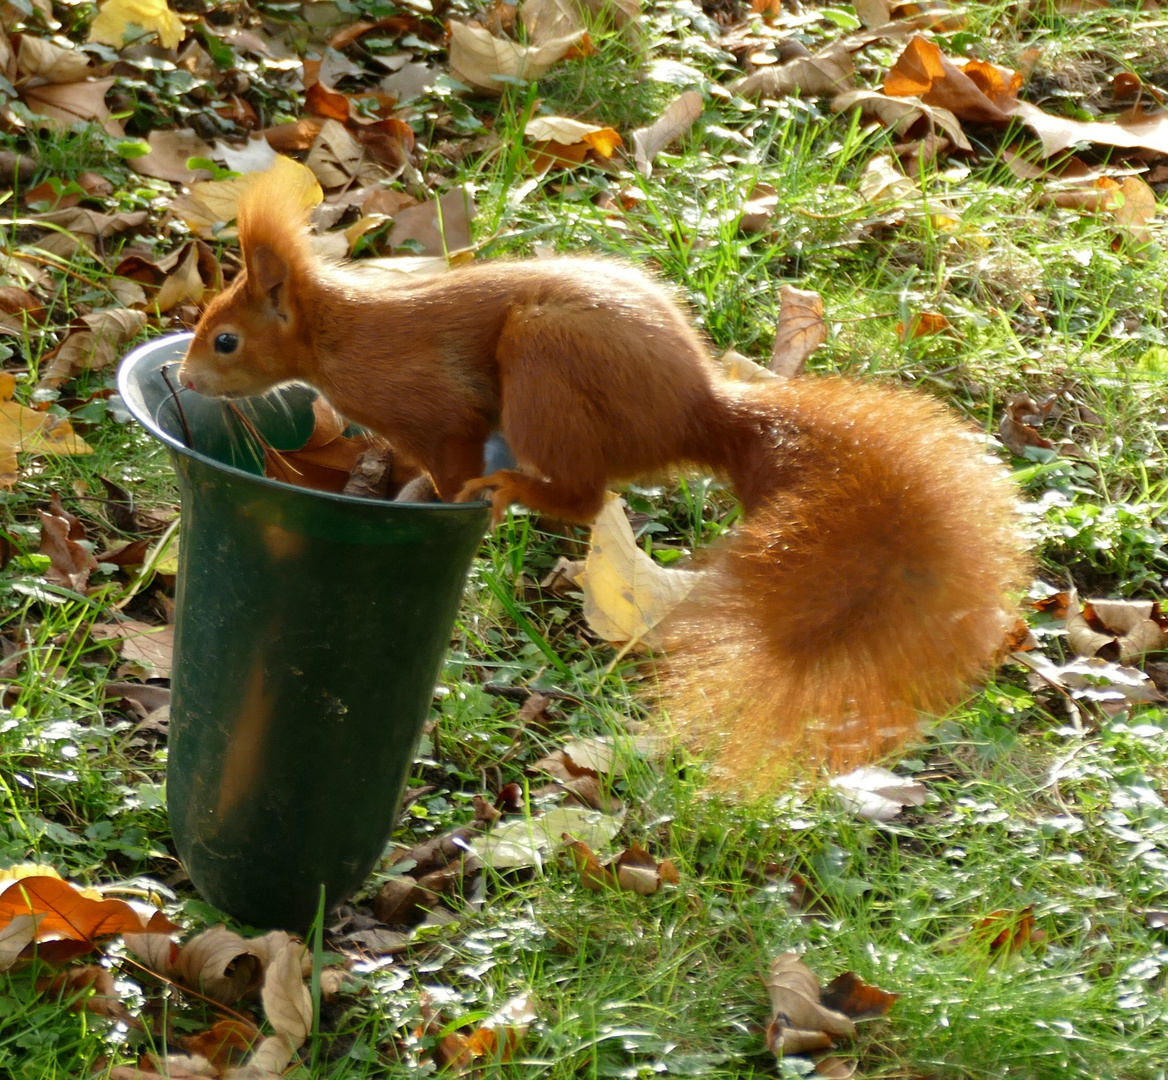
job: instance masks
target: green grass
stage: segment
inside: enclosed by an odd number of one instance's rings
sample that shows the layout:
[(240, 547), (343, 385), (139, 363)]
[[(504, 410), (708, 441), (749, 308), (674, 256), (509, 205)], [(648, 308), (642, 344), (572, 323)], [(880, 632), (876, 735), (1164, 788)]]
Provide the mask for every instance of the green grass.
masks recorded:
[[(1007, 664), (994, 682), (940, 723), (898, 766), (928, 785), (930, 801), (882, 827), (855, 820), (822, 787), (794, 787), (767, 801), (738, 803), (710, 790), (703, 764), (678, 750), (656, 765), (636, 759), (611, 787), (626, 815), (617, 847), (634, 840), (678, 867), (680, 886), (649, 897), (586, 890), (563, 858), (536, 871), (485, 872), (482, 888), (450, 901), (457, 923), (422, 929), (396, 961), (357, 966), (351, 988), (325, 1003), (300, 1076), (397, 1077), (424, 1072), (432, 1036), (417, 1037), (424, 993), (440, 1004), (449, 1027), (474, 1027), (515, 994), (530, 993), (539, 1015), (512, 1062), (490, 1070), (504, 1077), (797, 1076), (804, 1066), (768, 1054), (762, 1033), (770, 1014), (761, 975), (775, 954), (797, 950), (824, 982), (845, 969), (901, 997), (887, 1018), (863, 1022), (854, 1048), (861, 1077), (1163, 1080), (1168, 1074), (1168, 940), (1143, 914), (1168, 907), (1168, 721), (1156, 707), (1113, 714), (1085, 703), (1071, 716), (1062, 698)], [(817, 101), (750, 102), (712, 93), (693, 133), (658, 157), (648, 179), (621, 161), (532, 179), (521, 127), (536, 110), (630, 129), (650, 121), (686, 80), (707, 91), (735, 69), (693, 6), (655, 5), (637, 47), (596, 27), (597, 54), (491, 99), (439, 94), (417, 106), (422, 174), (475, 186), (477, 238), (491, 256), (589, 250), (652, 266), (691, 306), (715, 348), (769, 356), (781, 284), (822, 292), (831, 329), (811, 368), (924, 387), (992, 434), (1011, 395), (1058, 396), (1046, 436), (1076, 443), (1082, 456), (1017, 462), (1044, 580), (1092, 595), (1163, 596), (1168, 352), (1163, 305), (1168, 266), (1162, 221), (1145, 251), (1119, 245), (1107, 218), (1039, 206), (1037, 185), (1016, 180), (1001, 158), (1002, 137), (980, 130), (976, 158), (946, 157), (917, 177), (921, 194), (895, 204), (864, 202), (857, 187), (871, 158), (894, 151), (887, 132)], [(96, 574), (86, 598), (47, 589), (37, 573), (38, 509), (55, 490), (101, 541), (115, 538), (100, 476), (116, 481), (147, 509), (175, 503), (166, 454), (102, 405), (113, 375), (97, 371), (63, 389), (94, 455), (27, 462), (16, 490), (0, 493), (0, 524), (14, 557), (0, 573), (0, 633), (25, 659), (0, 681), (0, 864), (45, 861), (77, 881), (167, 880), (177, 870), (163, 804), (165, 747), (103, 698), (118, 661), (88, 633), (128, 591), (125, 575)], [(537, 587), (560, 556), (580, 557), (583, 530), (550, 531), (518, 511), (484, 545), (475, 563), (413, 783), (429, 789), (403, 813), (396, 840), (413, 844), (469, 820), (473, 798), (517, 783), (529, 798), (544, 782), (524, 768), (574, 736), (623, 731), (628, 721), (648, 721), (649, 673), (589, 636), (577, 601)], [(1027, 94), (1050, 110), (1108, 103), (1108, 78), (1120, 69), (1162, 83), (1168, 30), (1135, 5), (1069, 15), (1050, 5), (974, 4), (945, 48), (1009, 64), (1039, 49)], [(24, 1079), (107, 1075), (151, 1043), (37, 993), (35, 971), (21, 970), (0, 985), (0, 1070)], [(666, 561), (716, 537), (737, 515), (722, 487), (694, 479), (631, 489), (628, 503), (648, 523), (641, 539)], [(159, 208), (163, 186), (127, 174), (108, 137), (83, 126), (64, 139), (7, 139), (64, 182), (90, 167), (121, 181), (109, 208)], [(8, 340), (28, 400), (40, 361), (85, 306), (105, 306), (108, 268), (81, 258), (58, 275), (48, 326)], [(123, 965), (118, 971), (132, 1008), (172, 1012), (181, 1034), (215, 1019)], [(985, 916), (1030, 908), (1041, 937), (1014, 952), (992, 952), (971, 930)], [(141, 105), (128, 130), (148, 132), (182, 81), (145, 72), (127, 90)], [(487, 126), (502, 145), (452, 167), (425, 143)], [(517, 704), (483, 685), (559, 690), (546, 723), (517, 726)], [(741, 204), (759, 182), (778, 190), (778, 207), (763, 232), (740, 232)], [(220, 918), (178, 880), (172, 911), (194, 932)], [(156, 620), (172, 588), (166, 580), (142, 583), (127, 611)], [(951, 331), (906, 341), (898, 328), (922, 310), (946, 314)], [(286, 86), (257, 72), (258, 94), (273, 114), (296, 110)], [(860, 81), (875, 86), (896, 49), (877, 45), (864, 54)], [(839, 34), (826, 22), (798, 31), (810, 49)], [(1055, 633), (1042, 646), (1057, 662), (1065, 644)], [(370, 880), (364, 900), (390, 875), (383, 866)]]

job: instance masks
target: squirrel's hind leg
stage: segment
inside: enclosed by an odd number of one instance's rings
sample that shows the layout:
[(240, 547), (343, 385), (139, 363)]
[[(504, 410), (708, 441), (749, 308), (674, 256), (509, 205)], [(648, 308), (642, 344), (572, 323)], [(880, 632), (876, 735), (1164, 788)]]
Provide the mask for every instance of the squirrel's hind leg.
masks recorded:
[(503, 517), (508, 506), (517, 501), (531, 509), (565, 521), (586, 524), (593, 520), (603, 504), (605, 487), (603, 481), (569, 486), (513, 469), (500, 469), (490, 475), (466, 482), (455, 501), (470, 501), (478, 497), (484, 489), (491, 489), (492, 523), (497, 524)]

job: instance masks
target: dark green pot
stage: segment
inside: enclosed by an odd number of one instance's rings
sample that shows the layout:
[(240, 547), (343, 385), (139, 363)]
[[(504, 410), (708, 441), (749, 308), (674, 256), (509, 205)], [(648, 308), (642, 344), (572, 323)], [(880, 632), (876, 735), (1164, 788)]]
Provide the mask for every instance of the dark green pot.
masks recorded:
[[(353, 894), (374, 867), (391, 834), (474, 553), (488, 523), (486, 505), (406, 505), (309, 491), (262, 477), (262, 457), (246, 429), (222, 402), (180, 392), (192, 448), (159, 367), (181, 360), (190, 334), (156, 340), (125, 357), (118, 376), (120, 395), (137, 420), (171, 450), (181, 491), (182, 513), (167, 784), (168, 809), (177, 852), (198, 891), (218, 908), (253, 926), (305, 929), (315, 916), (322, 883), (330, 906)], [(312, 428), (311, 390), (294, 387), (237, 403), (276, 450), (301, 446)]]

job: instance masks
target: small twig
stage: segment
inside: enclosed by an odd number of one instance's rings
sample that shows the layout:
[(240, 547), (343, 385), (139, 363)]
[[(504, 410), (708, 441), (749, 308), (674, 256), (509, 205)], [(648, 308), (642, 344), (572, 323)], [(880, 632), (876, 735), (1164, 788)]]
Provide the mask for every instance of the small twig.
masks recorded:
[(577, 695), (557, 689), (530, 690), (523, 687), (487, 683), (481, 686), (482, 690), (489, 695), (500, 697), (523, 704), (532, 694), (537, 693), (552, 700), (565, 700), (584, 704), (584, 700)]
[(191, 433), (177, 389), (171, 381), (167, 370), (174, 362), (160, 366), (159, 372), (171, 395), (179, 415), (184, 435), (185, 445), (189, 448), (193, 448), (193, 441)]

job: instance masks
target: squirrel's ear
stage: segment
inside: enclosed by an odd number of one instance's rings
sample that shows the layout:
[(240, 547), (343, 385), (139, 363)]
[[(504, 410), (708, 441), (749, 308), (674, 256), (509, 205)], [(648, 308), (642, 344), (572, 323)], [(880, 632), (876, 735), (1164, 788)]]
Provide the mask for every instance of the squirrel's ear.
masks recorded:
[(257, 298), (267, 298), (278, 310), (281, 306), (282, 287), (289, 277), (289, 264), (275, 249), (267, 245), (259, 245), (247, 253), (246, 262), (249, 288), (253, 290)]

